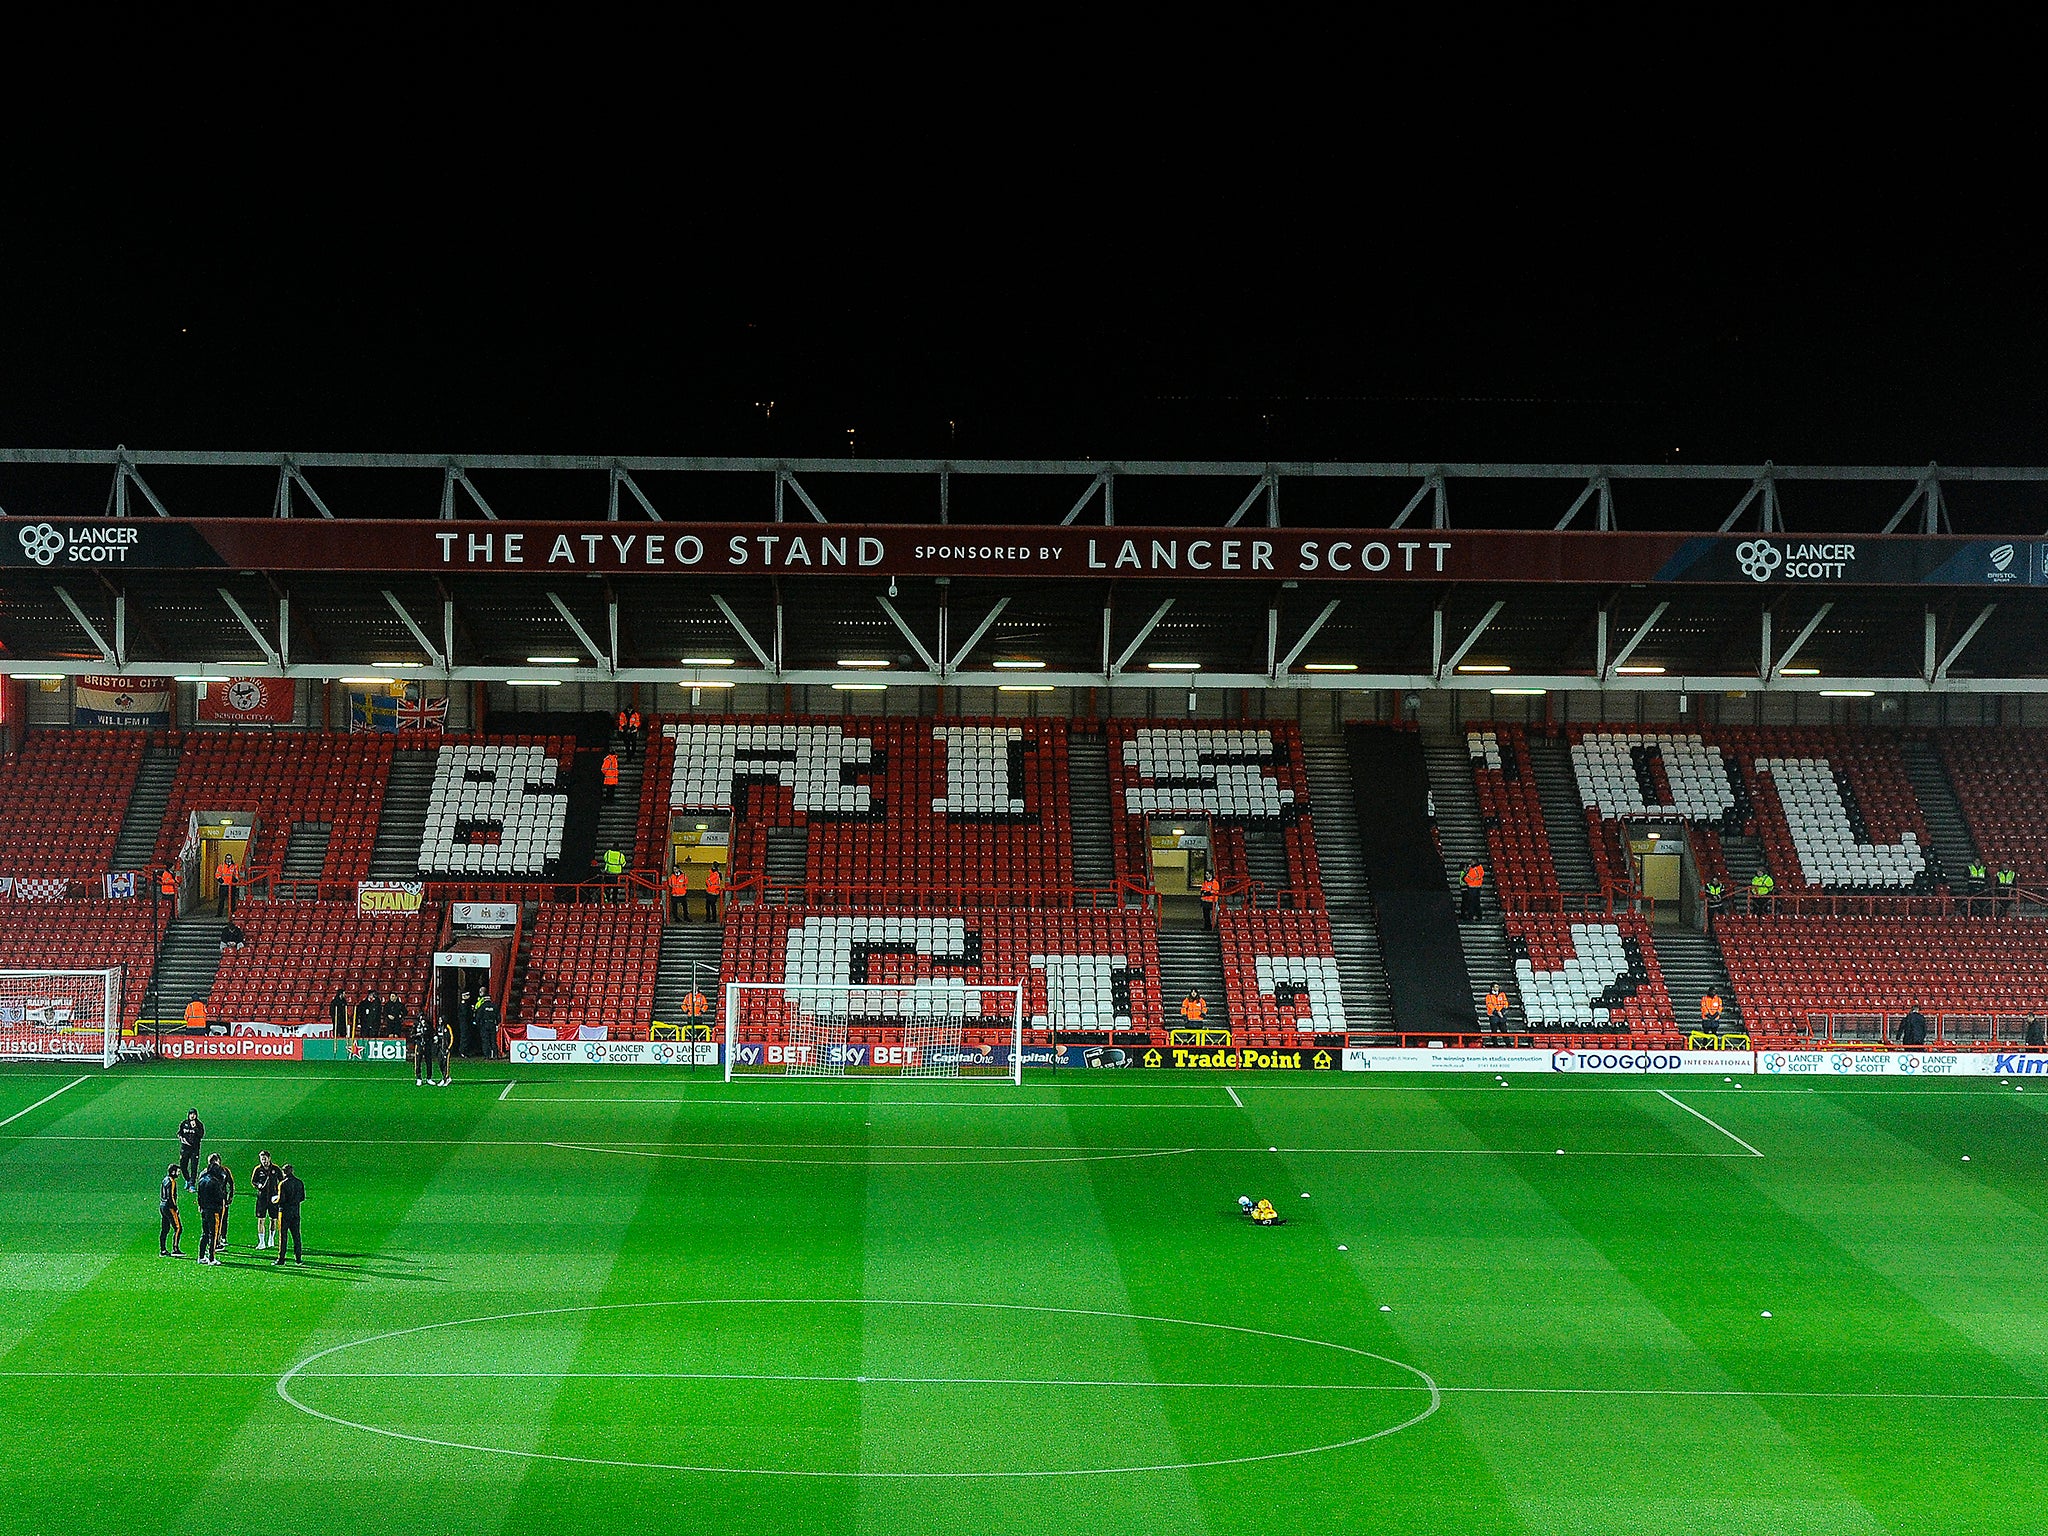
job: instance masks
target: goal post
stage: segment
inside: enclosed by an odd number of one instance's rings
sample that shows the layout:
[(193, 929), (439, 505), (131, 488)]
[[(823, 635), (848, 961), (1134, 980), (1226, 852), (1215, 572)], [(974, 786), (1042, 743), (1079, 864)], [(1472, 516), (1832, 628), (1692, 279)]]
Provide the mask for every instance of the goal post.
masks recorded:
[(737, 1075), (828, 1076), (865, 1075), (1022, 1081), (1025, 988), (1021, 984), (969, 985), (945, 982), (885, 985), (813, 985), (733, 982), (727, 984), (724, 1014), (724, 1069), (728, 1082)]
[(62, 1060), (70, 1062), (98, 1061), (103, 1067), (112, 1067), (118, 1059), (121, 1034), (122, 967), (94, 970), (0, 970), (0, 1060)]

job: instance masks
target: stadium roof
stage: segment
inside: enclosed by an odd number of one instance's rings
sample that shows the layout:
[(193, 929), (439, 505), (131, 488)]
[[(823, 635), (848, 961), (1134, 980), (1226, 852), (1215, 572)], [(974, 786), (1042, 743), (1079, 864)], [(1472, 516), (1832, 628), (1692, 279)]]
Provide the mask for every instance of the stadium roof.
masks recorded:
[(909, 686), (1352, 688), (2048, 692), (2042, 595), (2048, 582), (2048, 468), (878, 460), (114, 451), (0, 450), (0, 668), (20, 673), (275, 674), (334, 679), (391, 669), (454, 681), (510, 681), (536, 674), (590, 682), (840, 682), (869, 669)]

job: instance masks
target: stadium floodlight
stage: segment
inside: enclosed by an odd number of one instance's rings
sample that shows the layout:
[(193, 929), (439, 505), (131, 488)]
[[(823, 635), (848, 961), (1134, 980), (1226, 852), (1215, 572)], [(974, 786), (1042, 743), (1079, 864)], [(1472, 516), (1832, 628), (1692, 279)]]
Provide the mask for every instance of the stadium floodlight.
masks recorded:
[[(845, 1076), (850, 1073), (1021, 1082), (1023, 1058), (1024, 987), (1017, 984), (972, 986), (950, 977), (895, 985), (853, 985), (731, 982), (725, 988), (724, 1075)], [(1003, 1040), (968, 1044), (964, 1033), (969, 1026)], [(849, 1038), (856, 1027), (865, 1038), (857, 1043)]]
[(0, 1060), (61, 1060), (81, 1063), (96, 1059), (104, 1067), (112, 1067), (118, 1059), (121, 1036), (122, 967), (92, 970), (0, 970)]

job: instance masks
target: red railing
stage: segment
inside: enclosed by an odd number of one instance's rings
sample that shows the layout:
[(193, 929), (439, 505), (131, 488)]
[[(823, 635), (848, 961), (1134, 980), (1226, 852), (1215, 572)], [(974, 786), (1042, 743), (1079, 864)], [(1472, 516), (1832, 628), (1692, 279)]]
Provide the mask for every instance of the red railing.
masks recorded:
[[(2029, 1030), (2048, 1028), (2048, 1010), (2038, 1014), (2011, 1014), (1959, 1011), (1922, 1012), (1929, 1027), (1927, 1046), (1961, 1050), (1984, 1050), (2025, 1047)], [(1894, 1048), (1903, 1042), (1905, 1013), (1885, 1010), (1837, 1010), (1829, 1013), (1809, 1012), (1792, 1038), (1812, 1045), (1846, 1049)]]

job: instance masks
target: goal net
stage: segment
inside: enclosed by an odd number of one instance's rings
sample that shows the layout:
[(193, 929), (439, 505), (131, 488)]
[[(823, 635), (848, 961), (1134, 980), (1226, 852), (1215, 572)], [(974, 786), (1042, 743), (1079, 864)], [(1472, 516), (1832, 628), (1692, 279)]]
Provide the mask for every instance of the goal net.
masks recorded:
[(724, 1075), (840, 1076), (866, 1074), (924, 1078), (985, 1078), (1021, 1083), (1024, 988), (1020, 985), (975, 986), (944, 981), (891, 985), (821, 985), (731, 983), (726, 987)]
[(122, 994), (122, 969), (99, 970), (0, 970), (0, 1059), (61, 1059), (80, 1062), (96, 1059), (102, 1066), (112, 1066), (117, 1060), (120, 1037), (119, 1007)]

